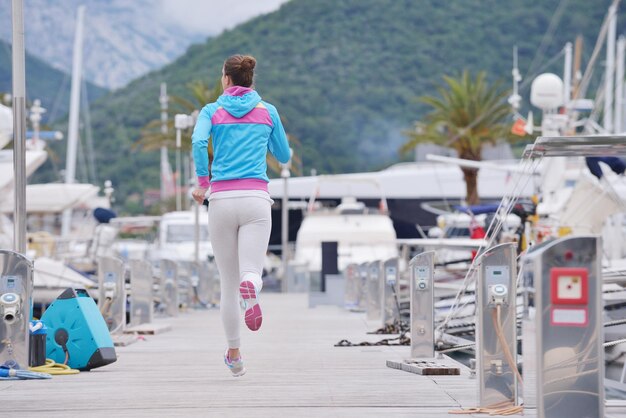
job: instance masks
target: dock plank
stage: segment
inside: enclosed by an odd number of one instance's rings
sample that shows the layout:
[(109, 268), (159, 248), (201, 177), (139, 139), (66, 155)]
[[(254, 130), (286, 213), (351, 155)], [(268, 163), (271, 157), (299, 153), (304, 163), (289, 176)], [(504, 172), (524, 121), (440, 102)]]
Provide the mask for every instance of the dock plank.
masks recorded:
[[(225, 343), (218, 310), (191, 311), (166, 320), (173, 326), (170, 332), (143, 338), (132, 345), (116, 348), (119, 360), (110, 366), (71, 376), (58, 376), (49, 381), (22, 381), (0, 382), (0, 401), (3, 405), (0, 416), (45, 417), (212, 417), (353, 417), (450, 417), (448, 410), (473, 406), (476, 398), (476, 380), (469, 379), (467, 369), (463, 368), (460, 376), (422, 376), (388, 368), (385, 361), (392, 359), (401, 360), (409, 355), (409, 347), (332, 347), (336, 342), (345, 338), (355, 341), (378, 338), (364, 333), (368, 328), (364, 313), (350, 313), (336, 307), (324, 306), (309, 309), (306, 295), (264, 294), (263, 298), (264, 322), (261, 332), (253, 333), (242, 327), (242, 351), (248, 371), (242, 378), (232, 378), (223, 363)], [(626, 413), (617, 410), (615, 417), (626, 417)]]

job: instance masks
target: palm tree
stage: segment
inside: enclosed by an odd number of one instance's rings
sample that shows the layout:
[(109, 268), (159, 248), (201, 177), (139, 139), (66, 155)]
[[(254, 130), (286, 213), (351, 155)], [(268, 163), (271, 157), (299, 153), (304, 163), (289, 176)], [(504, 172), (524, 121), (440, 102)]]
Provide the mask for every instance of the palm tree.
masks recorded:
[[(221, 82), (219, 79), (212, 88), (205, 82), (196, 80), (186, 85), (192, 99), (191, 100), (178, 96), (170, 96), (170, 100), (177, 105), (178, 109), (175, 113), (191, 114), (200, 110), (206, 104), (216, 101), (219, 96), (222, 92)], [(155, 150), (164, 145), (169, 148), (175, 148), (175, 135), (174, 122), (173, 118), (167, 118), (168, 134), (162, 134), (161, 129), (161, 119), (155, 119), (147, 123), (141, 130), (141, 136), (135, 145), (141, 147), (147, 151)], [(190, 141), (183, 141), (181, 149), (189, 151), (191, 145)], [(212, 158), (212, 149), (209, 147), (209, 154)]]
[[(479, 72), (474, 80), (466, 69), (458, 79), (447, 76), (442, 77), (445, 84), (437, 89), (440, 97), (428, 96), (419, 99), (434, 109), (425, 117), (424, 122), (416, 122), (414, 131), (405, 133), (409, 139), (400, 150), (406, 152), (412, 150), (418, 143), (430, 142), (451, 147), (457, 151), (459, 158), (477, 161), (482, 160), (481, 151), (483, 143), (495, 143), (497, 139), (510, 138), (509, 127), (503, 123), (510, 111), (505, 99), (509, 93), (500, 88), (500, 82), (488, 85), (485, 72)], [(477, 184), (478, 169), (462, 167), (466, 188), (466, 202), (471, 205), (479, 203)]]

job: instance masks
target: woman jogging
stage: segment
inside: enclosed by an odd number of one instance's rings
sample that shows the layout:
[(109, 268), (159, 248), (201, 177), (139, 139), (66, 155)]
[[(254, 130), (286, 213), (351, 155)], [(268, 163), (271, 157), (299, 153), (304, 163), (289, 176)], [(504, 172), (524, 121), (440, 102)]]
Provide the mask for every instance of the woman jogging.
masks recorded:
[[(233, 55), (225, 61), (222, 72), (222, 84), (224, 91), (217, 101), (204, 106), (198, 118), (192, 137), (193, 154), (198, 178), (198, 186), (192, 193), (194, 199), (201, 204), (209, 192), (209, 232), (215, 258), (220, 275), (221, 289), (220, 311), (228, 345), (224, 361), (234, 376), (242, 376), (246, 372), (240, 352), (240, 294), (246, 306), (245, 322), (250, 330), (255, 331), (262, 325), (262, 311), (257, 297), (263, 285), (261, 276), (271, 228), (271, 200), (268, 191), (266, 159), (268, 149), (280, 163), (286, 163), (290, 158), (290, 150), (285, 132), (275, 107), (264, 101), (252, 87), (256, 62), (252, 56)], [(214, 157), (209, 173), (207, 149), (209, 137), (212, 137)]]

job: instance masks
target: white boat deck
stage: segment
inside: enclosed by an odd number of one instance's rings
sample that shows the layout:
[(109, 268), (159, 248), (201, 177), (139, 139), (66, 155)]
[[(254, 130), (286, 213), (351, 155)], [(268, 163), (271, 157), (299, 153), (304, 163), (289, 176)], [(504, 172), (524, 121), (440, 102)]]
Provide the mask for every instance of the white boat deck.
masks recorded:
[[(242, 378), (232, 378), (221, 360), (225, 346), (218, 310), (192, 311), (173, 318), (159, 319), (158, 323), (170, 323), (173, 331), (151, 336), (118, 350), (118, 362), (103, 368), (68, 376), (58, 376), (46, 381), (0, 381), (0, 416), (39, 417), (295, 417), (451, 417), (448, 411), (475, 405), (476, 381), (469, 378), (467, 368), (458, 376), (422, 376), (386, 367), (386, 360), (400, 360), (408, 355), (409, 347), (333, 347), (340, 340), (346, 338), (354, 342), (380, 339), (379, 335), (366, 335), (367, 327), (364, 314), (352, 313), (330, 306), (307, 307), (306, 294), (264, 294), (263, 299), (264, 323), (260, 333), (249, 332), (243, 324), (242, 349), (248, 371)], [(609, 410), (608, 417), (626, 417), (626, 408)], [(535, 416), (534, 411), (526, 410), (525, 416)]]

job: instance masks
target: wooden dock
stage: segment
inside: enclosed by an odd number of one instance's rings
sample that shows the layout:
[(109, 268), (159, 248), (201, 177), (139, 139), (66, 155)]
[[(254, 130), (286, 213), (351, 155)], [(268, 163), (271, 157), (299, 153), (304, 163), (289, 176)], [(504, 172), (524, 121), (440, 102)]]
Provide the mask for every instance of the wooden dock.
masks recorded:
[[(172, 325), (172, 331), (158, 335), (144, 336), (134, 344), (117, 348), (118, 361), (110, 366), (77, 375), (58, 376), (46, 381), (0, 381), (0, 417), (232, 417), (440, 417), (453, 417), (447, 411), (476, 405), (476, 381), (469, 378), (469, 371), (463, 367), (459, 376), (422, 376), (386, 367), (386, 360), (401, 360), (408, 355), (409, 347), (333, 347), (340, 340), (346, 338), (352, 341), (376, 340), (381, 336), (365, 334), (368, 329), (364, 314), (346, 312), (337, 307), (321, 306), (309, 309), (305, 294), (263, 294), (264, 323), (260, 332), (253, 333), (242, 327), (242, 351), (248, 373), (240, 378), (233, 378), (222, 362), (225, 343), (218, 310), (193, 311), (162, 320)], [(610, 410), (607, 417), (626, 417), (626, 408)], [(535, 416), (534, 411), (526, 410), (525, 416)]]

